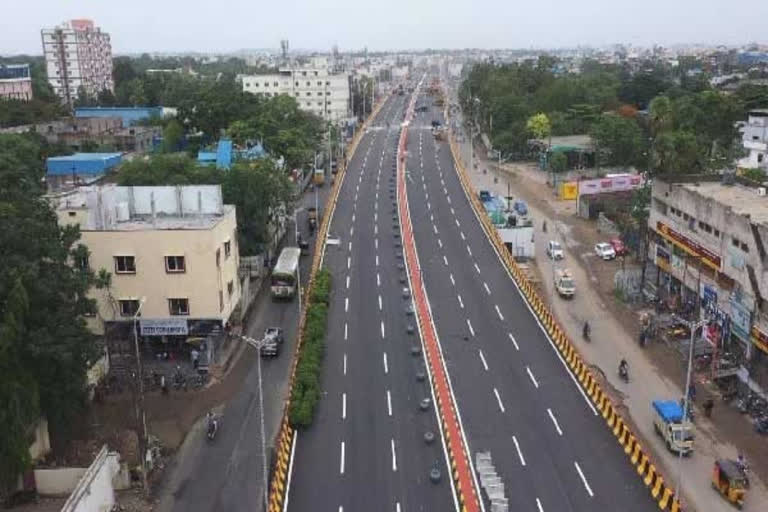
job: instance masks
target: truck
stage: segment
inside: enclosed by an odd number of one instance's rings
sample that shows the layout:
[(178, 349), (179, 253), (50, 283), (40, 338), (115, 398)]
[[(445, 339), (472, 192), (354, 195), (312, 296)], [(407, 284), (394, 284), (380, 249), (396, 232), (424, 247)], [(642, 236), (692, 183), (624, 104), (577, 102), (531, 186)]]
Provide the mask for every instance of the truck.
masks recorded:
[(560, 296), (564, 298), (572, 298), (575, 294), (575, 284), (572, 275), (568, 269), (559, 269), (555, 271), (554, 284), (555, 288)]
[(693, 452), (693, 444), (694, 436), (688, 423), (683, 423), (683, 409), (677, 401), (671, 400), (652, 400), (654, 430), (664, 441), (669, 450), (679, 454), (688, 455)]
[(314, 170), (313, 179), (313, 183), (317, 186), (323, 186), (325, 182), (325, 171), (322, 169), (316, 169)]

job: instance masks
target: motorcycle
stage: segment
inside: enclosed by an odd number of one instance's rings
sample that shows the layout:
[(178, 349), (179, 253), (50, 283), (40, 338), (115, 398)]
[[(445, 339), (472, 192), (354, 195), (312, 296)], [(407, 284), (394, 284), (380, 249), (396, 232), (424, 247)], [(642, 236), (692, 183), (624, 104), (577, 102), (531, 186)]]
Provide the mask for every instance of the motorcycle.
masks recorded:
[(591, 330), (589, 325), (586, 321), (583, 328), (583, 337), (587, 342), (591, 341), (590, 336)]
[(214, 416), (209, 418), (207, 430), (207, 438), (209, 441), (213, 441), (217, 433), (219, 426), (219, 420)]
[(621, 379), (626, 383), (630, 382), (629, 381), (628, 368), (626, 365), (620, 365), (618, 369), (618, 374)]

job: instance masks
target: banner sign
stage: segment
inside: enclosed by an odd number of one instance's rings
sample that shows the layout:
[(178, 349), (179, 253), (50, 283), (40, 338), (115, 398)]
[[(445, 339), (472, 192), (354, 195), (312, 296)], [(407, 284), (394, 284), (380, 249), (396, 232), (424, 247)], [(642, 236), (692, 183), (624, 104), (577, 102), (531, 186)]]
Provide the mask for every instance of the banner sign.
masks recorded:
[(751, 339), (755, 346), (768, 355), (768, 334), (759, 329), (757, 325), (753, 325), (751, 333)]
[(140, 335), (145, 336), (184, 335), (188, 335), (188, 330), (187, 319), (183, 318), (166, 318), (164, 319), (140, 319)]
[(682, 234), (674, 230), (662, 222), (657, 220), (657, 232), (663, 237), (675, 245), (689, 254), (700, 258), (702, 262), (714, 270), (721, 271), (721, 257)]
[(639, 175), (629, 174), (621, 174), (597, 179), (583, 180), (578, 182), (578, 195), (593, 195), (598, 194), (633, 190), (642, 187), (644, 183), (643, 177)]
[(750, 332), (751, 316), (750, 311), (738, 301), (731, 297), (730, 301), (732, 333), (744, 341), (748, 341)]

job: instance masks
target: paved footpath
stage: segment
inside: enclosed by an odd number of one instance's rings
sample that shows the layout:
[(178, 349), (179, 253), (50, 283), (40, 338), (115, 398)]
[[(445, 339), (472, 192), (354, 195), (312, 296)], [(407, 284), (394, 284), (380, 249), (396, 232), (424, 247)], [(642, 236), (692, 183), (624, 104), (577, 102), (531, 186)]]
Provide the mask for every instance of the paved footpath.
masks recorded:
[[(627, 408), (639, 434), (646, 439), (645, 445), (651, 450), (663, 466), (665, 477), (675, 483), (681, 478), (677, 457), (666, 449), (653, 430), (650, 401), (662, 397), (678, 397), (684, 395), (680, 385), (660, 374), (653, 366), (644, 352), (623, 326), (601, 306), (601, 300), (596, 290), (586, 284), (591, 280), (581, 265), (573, 264), (569, 266), (579, 289), (573, 301), (554, 300), (554, 313), (587, 361), (600, 368)], [(699, 416), (695, 425), (696, 437), (694, 455), (682, 460), (682, 493), (687, 511), (710, 512), (729, 512), (734, 509), (710, 487), (710, 477), (715, 458), (736, 458), (737, 449), (714, 432), (710, 422)], [(493, 164), (481, 159), (475, 152), (475, 160), (478, 170), (470, 173), (475, 189), (489, 190), (498, 195), (507, 196), (507, 180), (503, 172), (498, 174)], [(547, 296), (552, 294), (551, 266), (545, 251), (550, 236), (540, 233), (536, 238), (536, 262), (543, 276), (542, 283)], [(765, 511), (768, 500), (768, 490), (753, 474), (743, 509), (748, 512)], [(569, 246), (570, 241), (561, 237), (560, 241), (566, 250), (565, 262), (574, 261), (591, 248), (579, 245)], [(619, 380), (615, 370), (621, 357), (626, 358), (632, 371), (629, 385)], [(556, 226), (555, 220), (533, 206), (528, 201), (530, 213), (539, 227), (544, 219), (549, 226)], [(595, 340), (590, 344), (583, 341), (581, 331), (585, 317), (589, 320)], [(460, 146), (466, 163), (469, 159), (469, 146), (466, 141)], [(516, 197), (526, 198), (512, 186), (511, 192)]]

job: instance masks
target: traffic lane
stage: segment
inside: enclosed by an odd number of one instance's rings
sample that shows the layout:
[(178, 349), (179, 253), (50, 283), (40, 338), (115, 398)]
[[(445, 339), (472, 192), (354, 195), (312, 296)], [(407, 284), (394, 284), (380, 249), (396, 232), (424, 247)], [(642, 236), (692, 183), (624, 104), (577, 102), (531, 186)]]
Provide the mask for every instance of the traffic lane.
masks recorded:
[[(513, 333), (523, 355), (530, 359), (529, 366), (539, 382), (543, 396), (557, 409), (557, 417), (573, 431), (580, 432), (578, 442), (570, 445), (584, 473), (595, 475), (589, 478), (598, 482), (592, 486), (605, 489), (604, 493), (621, 499), (627, 503), (627, 510), (650, 510), (651, 502), (647, 496), (647, 490), (637, 477), (631, 465), (626, 462), (626, 456), (600, 417), (596, 415), (582, 391), (575, 383), (526, 306), (481, 230), (454, 172), (443, 173), (444, 179), (449, 195), (454, 198), (452, 206), (461, 225), (460, 233), (464, 233), (473, 252), (472, 256), (484, 274), (480, 277), (487, 283), (499, 283), (493, 291), (495, 297), (483, 297), (483, 292), (477, 295), (486, 301), (486, 307), (491, 308), (498, 304), (502, 314), (514, 328)], [(449, 150), (441, 147), (442, 167), (449, 169), (452, 162)], [(496, 340), (495, 345), (510, 354), (515, 349), (507, 342)], [(606, 460), (614, 461), (606, 465)]]
[[(535, 408), (534, 399), (523, 392), (522, 400), (516, 399), (515, 394), (529, 384), (528, 377), (514, 371), (514, 364), (504, 379), (499, 378), (500, 368), (488, 371), (488, 364), (495, 368), (500, 361), (492, 351), (484, 350), (488, 357), (481, 355), (485, 345), (484, 339), (497, 321), (481, 311), (470, 320), (470, 312), (483, 299), (466, 294), (464, 299), (459, 299), (462, 282), (469, 274), (462, 271), (462, 264), (450, 266), (443, 257), (448, 247), (437, 243), (445, 233), (435, 234), (429, 217), (437, 211), (437, 206), (428, 214), (420, 177), (417, 173), (416, 186), (409, 189), (409, 204), (413, 205), (412, 214), (422, 270), (443, 352), (473, 453), (489, 450), (508, 490), (507, 494), (514, 508), (528, 509), (534, 507), (537, 499), (557, 510), (590, 510), (591, 503), (584, 503), (588, 495), (574, 486), (576, 475), (566, 472), (567, 461), (552, 453), (554, 438), (542, 439), (537, 433), (544, 425), (537, 421), (532, 426), (528, 412)], [(509, 448), (517, 440), (516, 448)], [(509, 388), (517, 390), (510, 394)], [(430, 171), (425, 164), (425, 173)], [(558, 471), (558, 465), (565, 467)]]
[[(334, 277), (329, 310), (325, 357), (321, 373), (322, 397), (317, 407), (312, 428), (302, 431), (298, 437), (295, 463), (293, 469), (289, 506), (293, 510), (313, 510), (317, 507), (327, 510), (335, 510), (342, 505), (342, 499), (354, 500), (357, 494), (356, 476), (347, 469), (356, 455), (380, 456), (373, 446), (361, 445), (347, 452), (347, 443), (359, 444), (355, 424), (367, 421), (363, 414), (357, 414), (354, 420), (342, 417), (340, 398), (346, 391), (347, 379), (352, 378), (352, 365), (349, 360), (353, 355), (349, 340), (351, 327), (353, 340), (359, 328), (359, 315), (349, 315), (349, 298), (343, 278), (352, 270), (348, 258), (352, 257), (342, 244), (327, 248), (324, 263)], [(333, 223), (345, 226), (352, 224), (352, 197), (358, 185), (358, 180), (364, 161), (366, 166), (371, 151), (376, 145), (375, 134), (365, 134), (360, 149), (364, 149), (358, 162), (353, 163), (343, 184)], [(348, 406), (358, 406), (350, 392)], [(360, 384), (364, 386), (371, 381), (366, 380)]]

